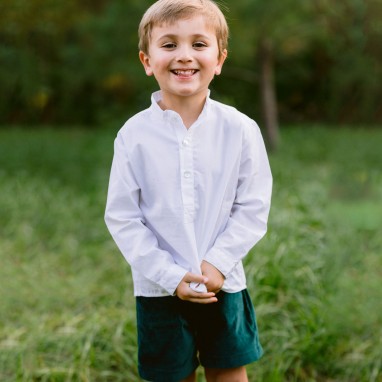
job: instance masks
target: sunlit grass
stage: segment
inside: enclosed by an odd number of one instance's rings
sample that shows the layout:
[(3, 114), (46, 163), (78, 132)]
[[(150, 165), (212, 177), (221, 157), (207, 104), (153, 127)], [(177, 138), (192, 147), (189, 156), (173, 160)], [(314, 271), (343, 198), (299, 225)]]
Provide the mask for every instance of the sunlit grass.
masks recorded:
[[(129, 270), (105, 228), (103, 217), (113, 140), (116, 131), (66, 130), (40, 129), (0, 130), (0, 381), (66, 381), (138, 381), (136, 359), (135, 307)], [(382, 225), (382, 154), (380, 147), (382, 132), (375, 130), (334, 130), (307, 127), (284, 130), (281, 150), (270, 156), (275, 182), (268, 234), (245, 260), (249, 287), (256, 309), (265, 357), (249, 367), (250, 381), (380, 381), (382, 377), (382, 293), (380, 289), (382, 272), (382, 237), (379, 232)], [(199, 381), (205, 381), (199, 372)]]

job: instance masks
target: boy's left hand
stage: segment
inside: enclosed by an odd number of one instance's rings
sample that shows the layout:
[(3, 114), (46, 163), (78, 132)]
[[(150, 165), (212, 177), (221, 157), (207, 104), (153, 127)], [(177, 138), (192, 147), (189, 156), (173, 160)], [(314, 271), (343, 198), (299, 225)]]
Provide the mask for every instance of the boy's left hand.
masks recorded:
[(201, 268), (202, 274), (208, 278), (208, 282), (205, 284), (208, 291), (208, 292), (212, 292), (217, 293), (220, 291), (223, 286), (224, 282), (224, 277), (222, 273), (214, 266), (206, 261), (203, 260), (201, 264)]

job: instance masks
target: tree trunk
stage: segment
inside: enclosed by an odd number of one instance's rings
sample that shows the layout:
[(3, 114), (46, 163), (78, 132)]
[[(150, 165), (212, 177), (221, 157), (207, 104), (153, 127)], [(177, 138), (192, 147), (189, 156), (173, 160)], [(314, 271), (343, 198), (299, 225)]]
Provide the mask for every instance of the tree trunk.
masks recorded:
[(272, 43), (270, 39), (264, 38), (260, 41), (259, 50), (260, 74), (260, 90), (262, 102), (262, 110), (267, 136), (267, 138), (270, 150), (277, 150), (279, 143), (279, 135), (278, 116), (276, 94), (274, 80), (274, 67)]

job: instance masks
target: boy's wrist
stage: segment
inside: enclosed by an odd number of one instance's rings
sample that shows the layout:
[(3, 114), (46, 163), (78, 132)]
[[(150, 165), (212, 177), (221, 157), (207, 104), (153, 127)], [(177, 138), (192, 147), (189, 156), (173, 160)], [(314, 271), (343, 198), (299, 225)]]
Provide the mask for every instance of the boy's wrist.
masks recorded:
[(227, 277), (237, 264), (239, 262), (237, 261), (232, 260), (231, 256), (228, 255), (224, 252), (215, 248), (212, 248), (206, 255), (204, 260), (216, 268), (223, 276), (226, 280)]
[(205, 259), (202, 262), (202, 267), (201, 265), (202, 271), (203, 273), (203, 263), (206, 263), (207, 266), (213, 267), (216, 271), (220, 273), (221, 276), (225, 279), (226, 279), (226, 277), (223, 273), (216, 265), (209, 261)]

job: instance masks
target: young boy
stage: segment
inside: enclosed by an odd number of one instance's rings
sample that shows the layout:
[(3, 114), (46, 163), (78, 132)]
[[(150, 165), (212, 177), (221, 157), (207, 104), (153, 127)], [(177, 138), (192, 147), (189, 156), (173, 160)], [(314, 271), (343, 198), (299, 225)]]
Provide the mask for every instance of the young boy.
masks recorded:
[(151, 106), (128, 120), (119, 132), (115, 142), (105, 219), (112, 236), (132, 269), (136, 300), (139, 354), (139, 371), (142, 378), (157, 382), (195, 381), (195, 370), (201, 362), (208, 382), (247, 381), (245, 365), (261, 358), (262, 351), (258, 336), (254, 310), (247, 291), (242, 259), (266, 232), (271, 195), (272, 179), (264, 144), (257, 124), (235, 109), (210, 99), (208, 88), (215, 75), (219, 75), (227, 55), (228, 28), (224, 16), (212, 0), (158, 0), (146, 11), (139, 28), (139, 56), (147, 75), (155, 77), (161, 90), (152, 95)]

